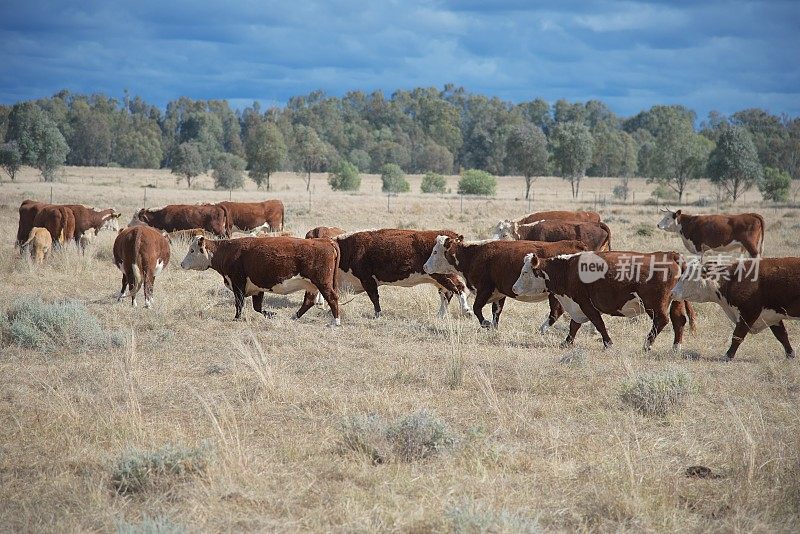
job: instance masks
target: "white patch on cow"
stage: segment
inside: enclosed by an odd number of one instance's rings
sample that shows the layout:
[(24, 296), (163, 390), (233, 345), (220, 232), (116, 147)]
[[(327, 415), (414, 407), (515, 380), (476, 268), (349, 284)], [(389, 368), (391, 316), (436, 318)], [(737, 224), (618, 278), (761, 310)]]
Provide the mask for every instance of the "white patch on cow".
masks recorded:
[(619, 311), (623, 316), (628, 317), (632, 317), (640, 315), (646, 312), (642, 300), (638, 294), (634, 293), (634, 297), (625, 303)]
[(414, 287), (414, 286), (426, 283), (436, 283), (430, 275), (418, 273), (412, 273), (411, 275), (404, 279), (399, 280), (395, 282), (382, 282), (373, 275), (373, 278), (379, 286), (382, 285), (388, 285), (398, 287)]
[(224, 286), (228, 289), (232, 291), (232, 289), (233, 291), (232, 282), (229, 276), (225, 275), (223, 275), (223, 280)]
[(317, 292), (315, 296), (314, 302), (315, 306), (322, 307), (324, 304), (324, 299), (321, 293)]
[(498, 240), (499, 239), (491, 238), (487, 238), (489, 239), (471, 241), (469, 242), (462, 242), (462, 245), (466, 247), (477, 246), (484, 245)]
[(207, 249), (201, 249), (199, 242), (203, 239), (203, 236), (197, 236), (192, 239), (186, 255), (180, 264), (182, 269), (191, 270), (207, 270), (211, 265), (211, 261), (214, 254)]
[(439, 310), (437, 314), (439, 318), (444, 318), (447, 314), (448, 302), (444, 292), (440, 290), (439, 294), (440, 298), (440, 306)]
[(566, 295), (561, 295), (555, 294), (555, 296), (571, 319), (581, 324), (589, 321), (588, 317), (582, 311), (578, 303)]
[(334, 318), (333, 321), (332, 325), (337, 327), (341, 326), (341, 323), (340, 318)]
[(152, 307), (153, 303), (153, 298), (151, 297), (149, 298), (145, 298), (145, 302), (144, 307), (149, 309), (150, 308)]
[(769, 327), (777, 325), (783, 320), (795, 320), (799, 319), (786, 314), (782, 314), (772, 309), (764, 308), (756, 320), (751, 328), (751, 332), (758, 333)]
[(162, 271), (165, 265), (164, 261), (163, 260), (159, 258), (156, 263), (155, 268), (154, 274), (155, 276), (159, 275)]
[(681, 225), (676, 222), (675, 217), (675, 212), (667, 211), (664, 215), (662, 219), (657, 225), (658, 228), (667, 232), (680, 233)]
[(546, 281), (547, 277), (546, 273), (542, 273), (543, 276), (538, 276), (533, 270), (532, 265), (533, 253), (529, 253), (525, 257), (519, 277), (511, 288), (518, 297), (533, 296), (541, 296), (547, 294)]
[(544, 334), (550, 327), (550, 323), (549, 325), (550, 318), (548, 317), (542, 324), (539, 328), (539, 334)]
[(339, 269), (338, 275), (339, 289), (355, 293), (361, 293), (365, 291), (359, 279), (349, 271), (344, 271)]
[(445, 235), (439, 235), (436, 239), (435, 243), (432, 249), (431, 254), (423, 267), (424, 273), (437, 274), (458, 274), (458, 270), (454, 266), (450, 264), (446, 257), (446, 253), (445, 244), (449, 237)]
[(681, 343), (674, 343), (673, 346), (673, 353), (677, 355), (680, 355), (682, 350), (682, 346)]
[(466, 290), (458, 295), (459, 301), (461, 308), (462, 313), (466, 315), (472, 314), (472, 311), (468, 303), (467, 297), (468, 291)]
[(685, 247), (690, 253), (694, 254), (698, 254), (700, 253), (695, 246), (693, 242), (685, 237), (686, 236), (681, 235), (681, 238), (683, 243)]
[(116, 267), (122, 272), (124, 272), (123, 266), (123, 262), (120, 262), (116, 264)]
[(298, 275), (293, 276), (293, 277), (276, 284), (269, 288), (262, 288), (256, 285), (248, 277), (246, 280), (245, 293), (248, 297), (261, 292), (269, 292), (281, 295), (285, 295), (299, 291), (318, 291), (315, 285), (308, 279)]
[(379, 228), (373, 228), (367, 229), (356, 230), (348, 232), (330, 238), (337, 241), (351, 237), (352, 235), (360, 233), (373, 232), (380, 230)]
[(718, 252), (741, 251), (747, 251), (743, 245), (739, 240), (733, 240), (727, 244), (716, 247), (710, 247), (706, 245), (702, 245), (702, 252), (711, 252), (709, 251)]

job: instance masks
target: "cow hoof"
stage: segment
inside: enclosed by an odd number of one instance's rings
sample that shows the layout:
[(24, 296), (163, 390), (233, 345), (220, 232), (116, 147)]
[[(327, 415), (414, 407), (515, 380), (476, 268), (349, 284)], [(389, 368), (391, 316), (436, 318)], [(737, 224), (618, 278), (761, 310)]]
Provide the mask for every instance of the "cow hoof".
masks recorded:
[(492, 328), (493, 324), (493, 323), (487, 320), (483, 320), (481, 323), (481, 327), (487, 329)]
[(340, 318), (335, 318), (332, 322), (327, 325), (328, 327), (333, 328), (341, 327), (341, 325)]
[(681, 355), (682, 353), (682, 345), (679, 343), (677, 343), (673, 345), (672, 350), (673, 354), (677, 355)]
[(296, 313), (291, 316), (291, 320), (293, 320), (295, 321), (300, 319), (300, 317)]
[(795, 357), (795, 352), (793, 351), (786, 353), (786, 357), (789, 359), (794, 359)]
[(376, 311), (374, 315), (374, 319), (380, 319), (381, 317), (381, 313), (380, 311)]
[(273, 319), (276, 315), (276, 313), (274, 312), (267, 311), (263, 311), (261, 312), (264, 317), (268, 319)]
[(564, 349), (573, 347), (574, 346), (574, 342), (565, 340), (560, 343), (560, 348)]
[(729, 362), (733, 360), (734, 359), (734, 355), (731, 355), (727, 353), (722, 357), (722, 361), (725, 362)]
[(613, 346), (613, 342), (609, 340), (610, 341), (605, 341), (603, 342), (603, 346), (604, 350), (609, 348)]

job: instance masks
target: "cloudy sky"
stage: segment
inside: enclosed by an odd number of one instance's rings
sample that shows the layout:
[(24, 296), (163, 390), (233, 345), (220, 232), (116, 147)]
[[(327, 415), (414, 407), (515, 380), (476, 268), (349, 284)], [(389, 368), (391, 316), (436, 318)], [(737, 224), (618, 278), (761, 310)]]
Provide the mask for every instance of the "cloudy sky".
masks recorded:
[(549, 101), (602, 99), (620, 114), (631, 114), (658, 103), (682, 103), (696, 110), (701, 118), (711, 109), (729, 113), (749, 106), (800, 116), (800, 2), (795, 0), (762, 2), (710, 0), (662, 1), (580, 1), (539, 2), (519, 0), (403, 1), (257, 1), (73, 1), (5, 0), (0, 7), (0, 103), (50, 95), (64, 87), (75, 92), (102, 92), (121, 97), (124, 89), (159, 105), (183, 95), (195, 98), (225, 98), (238, 107), (256, 100), (268, 105), (285, 103), (288, 97), (320, 89), (337, 96), (351, 90), (392, 90), (454, 83), (472, 91), (518, 101), (542, 97)]

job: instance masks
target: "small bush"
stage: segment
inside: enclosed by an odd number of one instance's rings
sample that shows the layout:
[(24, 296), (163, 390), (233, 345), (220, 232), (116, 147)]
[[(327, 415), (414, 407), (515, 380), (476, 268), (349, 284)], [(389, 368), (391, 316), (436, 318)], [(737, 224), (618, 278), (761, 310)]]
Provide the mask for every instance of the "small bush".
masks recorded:
[(661, 201), (678, 201), (678, 195), (675, 191), (665, 184), (658, 184), (651, 193), (651, 197), (656, 200)]
[(421, 183), (421, 193), (446, 193), (446, 180), (443, 175), (431, 172), (427, 172), (424, 176)]
[(214, 157), (212, 178), (216, 189), (224, 189), (229, 190), (243, 188), (245, 179), (243, 172), (246, 166), (246, 160), (233, 154), (225, 153), (221, 153)]
[(655, 227), (651, 225), (647, 224), (640, 224), (635, 227), (635, 235), (643, 237), (652, 237), (655, 233)]
[(464, 172), (461, 177), (458, 184), (458, 194), (475, 195), (492, 196), (496, 193), (497, 182), (495, 177), (489, 173), (484, 171), (471, 169)]
[(691, 389), (691, 377), (684, 369), (671, 369), (659, 372), (645, 373), (623, 383), (620, 393), (622, 401), (636, 410), (646, 415), (656, 415), (663, 416), (673, 409), (684, 405)]
[(559, 359), (559, 363), (566, 365), (579, 366), (585, 365), (588, 361), (588, 354), (584, 349), (580, 348), (575, 348), (568, 351)]
[(384, 463), (388, 458), (390, 450), (386, 437), (387, 425), (383, 419), (376, 415), (356, 415), (347, 417), (342, 423), (340, 427), (341, 436), (339, 442), (340, 449), (348, 450), (367, 455), (373, 463), (378, 464)]
[(336, 191), (357, 191), (360, 187), (361, 180), (358, 169), (355, 165), (347, 161), (343, 160), (334, 166), (329, 174), (328, 180), (332, 189)]
[(74, 300), (59, 301), (48, 304), (39, 297), (25, 296), (17, 299), (7, 311), (2, 326), (4, 337), (21, 346), (45, 352), (68, 349), (84, 350), (125, 345), (124, 337), (121, 333), (105, 331), (95, 316), (90, 313), (82, 303)]
[(136, 451), (125, 453), (120, 457), (112, 471), (111, 485), (119, 495), (128, 495), (144, 491), (151, 488), (184, 480), (205, 473), (209, 462), (209, 447), (205, 445), (190, 449), (167, 445), (163, 448), (153, 451)]
[(629, 186), (626, 184), (619, 184), (613, 187), (612, 193), (613, 197), (618, 200), (623, 200), (623, 201), (627, 200), (629, 193)]
[(711, 205), (713, 201), (709, 198), (704, 196), (702, 196), (696, 200), (693, 204), (694, 206), (699, 207), (707, 207)]
[(534, 534), (542, 531), (537, 521), (503, 510), (498, 512), (469, 503), (464, 505), (452, 508), (445, 513), (449, 524), (449, 531), (457, 534), (494, 533), (500, 534), (507, 533), (517, 533)]
[(758, 186), (764, 200), (775, 202), (784, 202), (788, 200), (792, 181), (791, 176), (783, 170), (765, 166), (763, 180), (759, 181)]
[(124, 521), (117, 524), (117, 534), (182, 534), (188, 531), (183, 525), (173, 523), (169, 518), (162, 516), (152, 517), (145, 515), (140, 523), (131, 523)]
[(410, 185), (405, 176), (402, 170), (398, 165), (391, 163), (387, 163), (381, 167), (382, 192), (393, 193), (410, 192)]
[(452, 446), (456, 441), (445, 422), (424, 410), (417, 413), (409, 415), (398, 421), (387, 430), (387, 438), (392, 445), (394, 453), (401, 459), (405, 461), (411, 461), (426, 458)]

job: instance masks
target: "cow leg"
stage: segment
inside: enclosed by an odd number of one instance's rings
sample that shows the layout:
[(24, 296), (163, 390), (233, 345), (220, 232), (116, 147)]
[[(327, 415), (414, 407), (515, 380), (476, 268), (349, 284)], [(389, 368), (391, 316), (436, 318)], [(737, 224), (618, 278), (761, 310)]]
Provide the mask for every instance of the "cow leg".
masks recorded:
[(682, 340), (685, 326), (688, 321), (686, 306), (683, 301), (673, 301), (670, 306), (670, 319), (674, 334), (673, 351), (677, 354), (681, 354)]
[(562, 342), (561, 346), (564, 347), (573, 346), (576, 335), (582, 324), (572, 320), (570, 322), (568, 335), (567, 335), (566, 339)]
[(482, 310), (488, 301), (494, 290), (494, 286), (488, 285), (481, 286), (476, 293), (473, 305), (473, 312), (482, 327), (487, 328), (493, 326), (493, 323), (486, 320), (483, 315)]
[(381, 314), (381, 309), (379, 301), (379, 296), (377, 283), (373, 277), (363, 278), (359, 277), (362, 286), (367, 293), (374, 307), (375, 318), (380, 318)]
[(580, 308), (595, 327), (601, 335), (603, 342), (604, 348), (610, 347), (613, 343), (609, 336), (600, 312), (593, 307), (589, 308)]
[(322, 292), (317, 292), (314, 299), (314, 303), (316, 307), (322, 308), (324, 303), (324, 299), (321, 293)]
[(302, 317), (311, 307), (313, 307), (316, 299), (316, 295), (310, 292), (306, 291), (304, 294), (304, 298), (301, 306), (295, 314), (293, 318), (298, 319)]
[(653, 324), (644, 344), (644, 351), (650, 351), (652, 344), (657, 336), (669, 322), (669, 317), (663, 309), (656, 309), (648, 313), (651, 317), (653, 321)]
[(776, 325), (769, 326), (771, 330), (774, 335), (784, 347), (787, 358), (794, 358), (795, 354), (791, 345), (785, 325), (783, 321), (781, 321)]
[(734, 357), (736, 352), (746, 336), (750, 329), (749, 324), (742, 315), (737, 323), (732, 336), (731, 344), (725, 356), (727, 360), (732, 360)]
[(493, 320), (494, 327), (497, 328), (499, 327), (499, 319), (506, 301), (505, 296), (498, 301), (492, 304)]
[(262, 315), (267, 318), (273, 318), (276, 314), (273, 312), (267, 311), (263, 309), (264, 292), (259, 292), (252, 296), (252, 305), (254, 310)]
[(462, 314), (467, 315), (472, 314), (467, 300), (468, 292), (465, 286), (456, 276), (452, 275), (432, 274), (432, 278), (444, 288), (452, 294), (458, 295), (460, 305)]
[(119, 293), (117, 298), (117, 302), (120, 302), (123, 298), (127, 297), (128, 281), (127, 276), (123, 271), (122, 278), (122, 286)]
[(152, 269), (148, 269), (143, 275), (144, 280), (143, 283), (143, 288), (145, 300), (144, 308), (150, 308), (153, 303), (153, 292), (155, 275)]
[(340, 309), (337, 292), (333, 286), (329, 288), (320, 289), (320, 292), (331, 309), (333, 320), (332, 326), (341, 326), (340, 317)]
[(235, 283), (232, 281), (231, 285), (231, 289), (234, 293), (236, 314), (235, 315), (235, 320), (241, 319), (245, 298), (246, 298), (244, 288), (242, 284)]
[(752, 243), (749, 239), (742, 243), (742, 248), (753, 258), (757, 258), (758, 254), (757, 244)]
[(540, 326), (539, 330), (540, 334), (544, 334), (549, 328), (553, 326), (564, 313), (563, 308), (558, 300), (554, 295), (550, 294), (548, 297), (550, 311), (547, 320)]
[(443, 288), (439, 288), (438, 292), (440, 297), (440, 307), (437, 315), (439, 318), (443, 318), (447, 316), (447, 312), (448, 306), (453, 294), (449, 291)]

